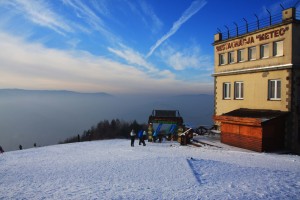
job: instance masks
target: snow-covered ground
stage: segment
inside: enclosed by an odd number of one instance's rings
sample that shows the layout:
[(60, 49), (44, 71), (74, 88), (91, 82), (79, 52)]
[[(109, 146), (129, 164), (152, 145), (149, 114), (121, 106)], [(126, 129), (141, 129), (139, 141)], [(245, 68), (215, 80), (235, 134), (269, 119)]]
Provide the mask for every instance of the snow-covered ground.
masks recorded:
[(176, 142), (154, 143), (147, 143), (147, 146), (139, 146), (136, 141), (135, 147), (130, 147), (130, 140), (107, 140), (59, 145), (16, 151), (6, 152), (0, 155), (0, 199), (300, 199), (300, 156), (271, 154), (240, 151), (236, 149), (208, 147), (181, 146)]

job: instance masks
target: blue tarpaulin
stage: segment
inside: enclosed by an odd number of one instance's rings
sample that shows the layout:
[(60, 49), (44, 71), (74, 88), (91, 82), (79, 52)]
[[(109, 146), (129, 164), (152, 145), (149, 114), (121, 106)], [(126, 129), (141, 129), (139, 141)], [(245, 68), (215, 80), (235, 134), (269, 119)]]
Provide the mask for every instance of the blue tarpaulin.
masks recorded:
[(170, 135), (171, 134), (175, 134), (174, 133), (176, 127), (176, 124), (172, 124), (169, 130)]
[(154, 136), (156, 137), (158, 134), (162, 126), (162, 124), (159, 124), (156, 130), (153, 135)]

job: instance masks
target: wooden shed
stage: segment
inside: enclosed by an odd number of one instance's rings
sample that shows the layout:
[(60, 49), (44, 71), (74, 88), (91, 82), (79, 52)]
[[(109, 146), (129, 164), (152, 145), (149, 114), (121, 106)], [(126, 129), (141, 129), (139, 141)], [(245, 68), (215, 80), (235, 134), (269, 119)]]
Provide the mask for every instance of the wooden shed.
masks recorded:
[(215, 121), (221, 122), (221, 142), (227, 144), (238, 147), (255, 151), (260, 152), (271, 151), (275, 151), (283, 148), (284, 144), (286, 116), (287, 112), (278, 111), (272, 110), (268, 110), (246, 109), (241, 108), (224, 114), (219, 116), (214, 117)]

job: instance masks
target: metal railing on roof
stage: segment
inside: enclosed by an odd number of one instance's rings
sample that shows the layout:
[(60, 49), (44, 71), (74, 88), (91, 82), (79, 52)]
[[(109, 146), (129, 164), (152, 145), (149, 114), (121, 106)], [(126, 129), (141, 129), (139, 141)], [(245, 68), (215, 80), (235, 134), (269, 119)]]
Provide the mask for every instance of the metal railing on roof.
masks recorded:
[(234, 28), (229, 29), (227, 25), (226, 27), (225, 25), (226, 31), (221, 32), (220, 29), (217, 30), (219, 30), (218, 32), (222, 34), (222, 40), (225, 40), (230, 38), (235, 37), (251, 32), (270, 26), (278, 24), (282, 22), (282, 17), (281, 13), (273, 15), (272, 16), (269, 12), (270, 16), (266, 18), (260, 19), (255, 15), (257, 20), (249, 23), (248, 22), (245, 18), (243, 18), (244, 22), (244, 24), (243, 25), (239, 25), (234, 22)]

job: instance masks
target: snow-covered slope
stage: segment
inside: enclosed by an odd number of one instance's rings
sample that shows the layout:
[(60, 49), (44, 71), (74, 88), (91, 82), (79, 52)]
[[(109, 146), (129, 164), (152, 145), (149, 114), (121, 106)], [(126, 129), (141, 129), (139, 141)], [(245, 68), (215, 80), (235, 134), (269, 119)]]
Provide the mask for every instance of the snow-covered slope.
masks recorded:
[(0, 199), (300, 199), (300, 157), (293, 155), (282, 155), (236, 151), (206, 147), (180, 146), (177, 142), (149, 143), (145, 147), (137, 145), (131, 148), (128, 140), (108, 140), (102, 141), (87, 142), (59, 145), (8, 152), (0, 155)]

